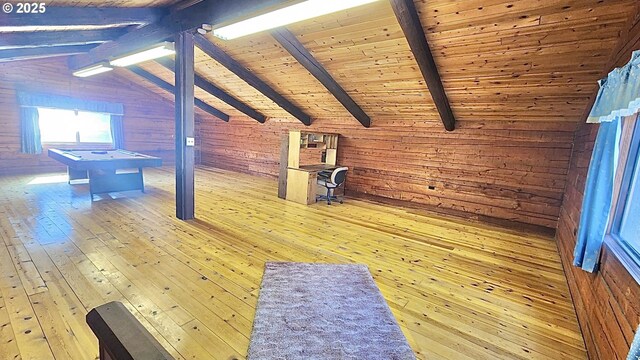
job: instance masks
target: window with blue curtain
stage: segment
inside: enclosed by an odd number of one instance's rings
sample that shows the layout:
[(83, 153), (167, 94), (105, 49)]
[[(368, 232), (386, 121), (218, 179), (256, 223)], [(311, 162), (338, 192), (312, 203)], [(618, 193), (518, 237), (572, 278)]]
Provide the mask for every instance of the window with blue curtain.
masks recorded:
[[(574, 264), (589, 272), (597, 271), (601, 249), (606, 237), (612, 219), (618, 219), (619, 226), (616, 231), (622, 237), (627, 236), (637, 230), (638, 221), (633, 218), (636, 210), (638, 191), (626, 191), (629, 206), (618, 215), (617, 211), (612, 215), (614, 181), (618, 163), (622, 117), (634, 115), (640, 110), (640, 51), (635, 51), (629, 63), (610, 72), (607, 77), (599, 81), (600, 88), (588, 118), (588, 123), (600, 123), (589, 167), (584, 193), (581, 214), (574, 253)], [(633, 175), (628, 175), (630, 190), (633, 190)], [(634, 168), (625, 166), (625, 172), (629, 169)], [(630, 239), (627, 244), (634, 243)], [(625, 210), (628, 215), (623, 217)]]
[[(86, 100), (63, 96), (19, 91), (17, 95), (20, 108), (21, 140), (21, 148), (23, 153), (38, 154), (42, 152), (42, 144), (43, 140), (49, 140), (50, 133), (45, 134), (43, 139), (42, 126), (52, 128), (50, 122), (52, 118), (48, 112), (56, 111), (63, 112), (73, 111), (76, 115), (81, 112), (87, 113), (102, 114), (107, 117), (106, 125), (108, 129), (105, 135), (98, 136), (92, 133), (88, 138), (104, 139), (109, 138), (114, 148), (120, 149), (124, 148), (124, 139), (123, 122), (124, 108), (122, 104), (99, 101)], [(75, 142), (80, 142), (74, 134)], [(75, 134), (80, 133), (76, 128)], [(88, 115), (84, 118), (93, 118)], [(75, 116), (72, 120), (78, 120)], [(97, 121), (101, 124), (105, 121)], [(76, 127), (81, 127), (82, 123)]]
[(38, 107), (41, 138), (42, 143), (65, 144), (104, 144), (113, 145), (113, 140), (110, 117), (109, 114), (93, 112), (61, 109), (55, 109)]

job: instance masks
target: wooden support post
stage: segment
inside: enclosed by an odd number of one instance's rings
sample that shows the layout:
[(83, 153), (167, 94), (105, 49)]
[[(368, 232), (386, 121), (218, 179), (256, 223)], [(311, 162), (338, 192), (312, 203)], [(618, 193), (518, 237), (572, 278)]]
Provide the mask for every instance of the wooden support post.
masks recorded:
[(176, 167), (176, 215), (179, 219), (186, 220), (193, 219), (195, 215), (194, 180), (195, 150), (193, 145), (187, 143), (187, 138), (195, 138), (194, 101), (194, 47), (193, 34), (186, 32), (180, 32), (175, 37), (176, 62), (175, 71), (175, 124), (176, 128), (175, 135)]
[(282, 199), (286, 199), (287, 174), (288, 170), (289, 138), (288, 134), (282, 134), (281, 138), (280, 157), (279, 172), (278, 197)]

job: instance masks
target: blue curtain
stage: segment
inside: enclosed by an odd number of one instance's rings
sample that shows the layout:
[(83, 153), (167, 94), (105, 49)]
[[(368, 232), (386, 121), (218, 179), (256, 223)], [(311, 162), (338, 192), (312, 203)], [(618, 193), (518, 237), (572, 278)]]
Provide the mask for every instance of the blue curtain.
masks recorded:
[(574, 264), (589, 272), (595, 271), (597, 267), (600, 251), (609, 219), (609, 215), (612, 202), (615, 171), (618, 160), (621, 128), (621, 120), (617, 118), (610, 122), (601, 123), (596, 139), (588, 172), (583, 200), (576, 246), (574, 252)]
[(124, 138), (123, 119), (123, 115), (111, 115), (111, 133), (113, 141), (114, 147), (116, 149), (124, 149)]
[(42, 149), (40, 132), (39, 121), (39, 116), (37, 108), (31, 107), (20, 107), (20, 119), (21, 141), (21, 152), (28, 154), (38, 154), (42, 153)]
[(617, 68), (610, 72), (607, 77), (599, 81), (600, 88), (595, 101), (588, 118), (587, 122), (596, 123), (612, 121), (613, 119), (632, 115), (640, 111), (640, 50), (633, 53), (630, 61), (621, 68)]

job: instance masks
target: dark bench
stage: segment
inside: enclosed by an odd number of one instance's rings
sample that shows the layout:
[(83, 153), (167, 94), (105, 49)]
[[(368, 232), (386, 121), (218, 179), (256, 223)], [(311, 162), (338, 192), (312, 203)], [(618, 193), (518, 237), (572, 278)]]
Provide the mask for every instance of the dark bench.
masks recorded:
[(121, 302), (114, 301), (97, 307), (92, 310), (87, 314), (86, 319), (89, 326), (99, 340), (99, 354), (101, 360), (174, 360), (174, 357), (167, 352), (162, 346), (142, 325)]

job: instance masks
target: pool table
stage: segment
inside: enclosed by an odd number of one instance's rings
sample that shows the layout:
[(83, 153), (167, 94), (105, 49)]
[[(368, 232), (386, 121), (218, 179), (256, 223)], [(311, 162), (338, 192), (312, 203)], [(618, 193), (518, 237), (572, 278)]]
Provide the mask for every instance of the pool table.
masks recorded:
[[(94, 194), (132, 190), (140, 190), (144, 192), (143, 167), (157, 167), (162, 165), (162, 159), (155, 157), (124, 150), (78, 150), (48, 149), (48, 156), (68, 166), (69, 183), (74, 180), (89, 179), (91, 199), (94, 200)], [(137, 169), (136, 173), (127, 169)]]

